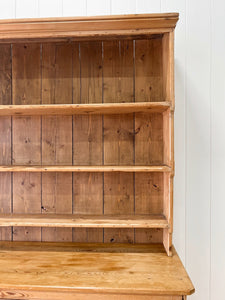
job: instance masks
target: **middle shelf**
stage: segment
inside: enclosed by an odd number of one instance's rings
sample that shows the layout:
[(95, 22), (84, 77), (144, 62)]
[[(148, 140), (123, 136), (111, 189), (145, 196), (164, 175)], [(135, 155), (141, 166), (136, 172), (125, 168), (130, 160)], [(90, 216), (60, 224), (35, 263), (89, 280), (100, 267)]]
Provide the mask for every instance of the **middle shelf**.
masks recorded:
[(94, 228), (168, 228), (169, 224), (164, 215), (160, 214), (148, 215), (122, 215), (118, 216), (110, 215), (89, 215), (55, 214), (0, 214), (0, 227), (12, 226), (43, 227), (61, 227)]
[(171, 103), (167, 101), (163, 101), (159, 102), (139, 102), (117, 103), (101, 103), (79, 104), (52, 104), (18, 105), (0, 105), (0, 116), (15, 116), (48, 115), (74, 115), (78, 114), (82, 115), (105, 114), (115, 114), (138, 113), (161, 113), (165, 111), (171, 107)]
[(0, 172), (170, 172), (172, 168), (166, 165), (150, 166), (110, 166), (106, 165), (102, 166), (66, 166), (60, 165), (42, 166), (38, 165), (34, 166), (28, 165), (10, 165), (6, 166), (4, 165), (0, 166)]

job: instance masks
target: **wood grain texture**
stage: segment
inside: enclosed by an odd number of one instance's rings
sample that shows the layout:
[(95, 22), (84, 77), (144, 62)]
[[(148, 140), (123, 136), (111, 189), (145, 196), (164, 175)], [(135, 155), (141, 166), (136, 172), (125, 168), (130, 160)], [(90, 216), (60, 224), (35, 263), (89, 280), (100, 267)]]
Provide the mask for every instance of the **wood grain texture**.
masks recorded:
[[(103, 46), (104, 50), (103, 79), (104, 88), (103, 103), (118, 102), (130, 102), (134, 99), (133, 78), (133, 45), (132, 41), (118, 41), (114, 42), (104, 42)], [(133, 115), (104, 115), (104, 128), (103, 132), (104, 140), (104, 165), (133, 165), (134, 161), (134, 128)], [(133, 174), (123, 174), (104, 174), (104, 214), (134, 214), (134, 189)], [(104, 242), (127, 242), (132, 243), (134, 240), (134, 231), (121, 229), (117, 230), (106, 229), (104, 233)]]
[[(88, 228), (168, 228), (168, 224), (164, 216), (159, 214), (150, 214), (145, 216), (139, 215), (132, 216), (126, 215), (110, 215), (77, 215), (62, 214), (62, 208), (60, 207), (61, 214), (55, 214), (54, 212), (51, 214), (31, 214), (27, 215), (21, 214), (0, 214), (0, 227), (10, 226), (14, 226), (19, 227), (19, 226), (40, 227), (55, 227), (68, 228), (72, 227), (83, 228), (87, 227)], [(53, 232), (51, 232), (51, 236), (53, 240), (56, 238), (60, 239), (60, 231), (55, 237)], [(62, 240), (66, 240), (66, 232), (63, 237)], [(87, 214), (88, 210), (89, 209), (85, 209), (85, 213)], [(80, 200), (80, 206), (84, 206)], [(47, 235), (47, 231), (45, 231), (46, 237)], [(64, 211), (67, 211), (66, 207)], [(43, 236), (43, 230), (42, 232), (42, 238)], [(75, 210), (78, 211), (79, 208)]]
[[(11, 49), (10, 45), (1, 45), (0, 48), (0, 103), (2, 106), (11, 104), (11, 87), (12, 83), (11, 76)], [(1, 117), (0, 120), (0, 164), (4, 165), (7, 164), (11, 164), (11, 117)], [(0, 209), (1, 213), (10, 213), (12, 209), (11, 204), (11, 173), (0, 173)], [(12, 228), (0, 228), (0, 240), (11, 240), (12, 236)]]
[(127, 172), (131, 173), (136, 172), (170, 172), (171, 168), (165, 165), (157, 166), (132, 166), (128, 165), (124, 166), (117, 166), (119, 165), (113, 166), (103, 166), (94, 166), (90, 165), (90, 166), (86, 165), (82, 166), (54, 165), (42, 166), (36, 165), (32, 166), (28, 165), (14, 165), (10, 166), (0, 166), (0, 172), (35, 172), (33, 173), (41, 172), (45, 172), (43, 173), (50, 172), (93, 172), (97, 173), (106, 172), (123, 172), (127, 173)]
[[(41, 74), (40, 51), (40, 44), (16, 44), (12, 46), (12, 104), (41, 104)], [(12, 161), (13, 164), (22, 164), (26, 165), (35, 164), (39, 165), (41, 162), (41, 122), (40, 117), (37, 116), (33, 117), (14, 117), (13, 119), (12, 140), (13, 138)], [(17, 213), (40, 213), (41, 207), (41, 174), (17, 173), (19, 174), (13, 174), (13, 212)], [(41, 240), (41, 232), (40, 228), (17, 228), (13, 230), (13, 240)]]
[[(88, 116), (83, 116), (75, 115), (73, 118), (73, 164), (78, 166), (83, 165), (87, 166), (85, 174), (73, 174), (73, 213), (103, 214), (103, 177), (102, 170), (97, 174), (90, 173), (92, 165), (99, 165), (98, 169), (102, 163), (102, 116), (98, 115)], [(86, 42), (79, 45), (79, 49), (76, 43), (73, 52), (73, 95), (74, 103), (90, 104), (102, 102), (102, 42)], [(103, 242), (103, 229), (86, 229), (73, 229), (73, 241), (88, 242)]]
[(163, 119), (162, 114), (145, 114), (139, 113), (141, 114), (135, 114), (135, 164), (138, 165), (153, 165), (151, 164), (159, 165), (163, 163)]
[[(64, 44), (44, 44), (42, 47), (42, 104), (72, 104), (72, 45)], [(42, 116), (42, 164), (59, 165), (72, 165), (72, 116)], [(47, 174), (42, 174), (42, 214), (53, 213), (72, 214), (72, 173), (55, 173)], [(42, 228), (42, 241), (72, 241), (72, 229), (58, 228)]]
[[(0, 245), (1, 253), (0, 262), (1, 266), (5, 266), (0, 273), (0, 287), (9, 290), (11, 289), (24, 290), (50, 292), (73, 292), (100, 293), (119, 294), (152, 295), (188, 295), (194, 292), (194, 288), (179, 258), (173, 249), (173, 257), (168, 257), (162, 246), (144, 245), (139, 246), (123, 245), (112, 247), (112, 245), (101, 246), (102, 244), (77, 245), (72, 243), (63, 243), (63, 247), (53, 243), (45, 245), (44, 243), (35, 245), (27, 243), (24, 245), (21, 243), (12, 245), (4, 243)], [(23, 275), (14, 277), (15, 273)], [(111, 247), (112, 251), (108, 251)]]
[(162, 101), (163, 97), (163, 80), (162, 57), (162, 38), (152, 38), (154, 39), (139, 40), (135, 41), (135, 96), (136, 102), (153, 101)]
[(113, 300), (186, 300), (186, 297), (178, 296), (158, 296), (138, 295), (122, 295), (118, 294), (118, 295), (109, 294), (83, 293), (65, 292), (67, 293), (60, 292), (56, 292), (58, 293), (52, 292), (48, 293), (39, 291), (31, 291), (27, 290), (27, 291), (14, 290), (0, 289), (0, 293), (1, 299), (29, 299), (38, 300), (42, 299), (49, 300), (61, 300), (65, 299), (70, 300), (102, 300), (106, 299)]
[[(159, 164), (163, 162), (163, 122), (162, 115), (158, 114), (135, 114), (135, 164), (148, 165), (154, 163)], [(135, 174), (135, 211), (138, 213), (146, 213), (149, 209), (162, 211), (163, 203), (162, 201), (164, 196), (163, 191), (164, 190), (162, 174), (144, 174)], [(163, 234), (161, 230), (144, 230), (136, 229), (135, 240), (137, 242), (145, 242), (156, 243), (161, 241)], [(150, 198), (145, 196), (148, 195), (151, 190), (154, 193), (150, 193)]]
[(109, 41), (103, 43), (104, 51), (104, 75), (103, 82), (104, 102), (110, 103), (125, 102), (133, 102), (134, 98), (133, 87), (133, 41), (129, 41), (123, 40), (120, 41)]
[(178, 17), (178, 13), (168, 13), (166, 14), (151, 14), (135, 15), (115, 16), (87, 17), (67, 18), (41, 19), (4, 20), (0, 22), (0, 31), (1, 41), (7, 41), (19, 39), (25, 39), (62, 38), (67, 39), (71, 37), (77, 39), (87, 37), (90, 39), (95, 38), (106, 37), (111, 38), (117, 36), (139, 36), (149, 34), (153, 32), (167, 32), (175, 27)]
[[(80, 114), (84, 115), (101, 114), (118, 114), (140, 112), (152, 113), (157, 112), (162, 112), (166, 110), (170, 107), (170, 102), (152, 102), (148, 103), (144, 102), (136, 103), (123, 103), (124, 99), (120, 99), (122, 103), (110, 103), (102, 104), (98, 103), (90, 104), (55, 104), (46, 105), (48, 104), (36, 105), (0, 105), (0, 116), (23, 115), (71, 115)], [(73, 80), (74, 84), (79, 85), (79, 80), (74, 78)], [(74, 94), (79, 93), (80, 89), (78, 88), (74, 89)], [(116, 95), (112, 100), (117, 101)], [(77, 99), (76, 94), (74, 99)], [(77, 83), (74, 82), (78, 81)]]

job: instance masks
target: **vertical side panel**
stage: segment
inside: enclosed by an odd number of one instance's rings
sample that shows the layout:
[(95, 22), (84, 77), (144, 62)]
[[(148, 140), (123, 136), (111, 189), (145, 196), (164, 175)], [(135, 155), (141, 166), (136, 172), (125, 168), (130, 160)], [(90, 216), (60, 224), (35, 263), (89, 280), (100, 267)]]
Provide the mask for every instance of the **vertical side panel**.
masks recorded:
[[(13, 85), (12, 104), (40, 104), (41, 100), (41, 77), (40, 54), (40, 44), (14, 44), (12, 50), (12, 73)], [(30, 165), (35, 164), (39, 165), (41, 162), (41, 120), (39, 116), (31, 117), (13, 117), (13, 128), (12, 132), (13, 148), (13, 155), (12, 160), (13, 164), (25, 164)], [(33, 174), (29, 173), (13, 173), (13, 212), (18, 213), (40, 213), (41, 209), (41, 174), (37, 173)], [(22, 227), (14, 229), (13, 234), (13, 240), (41, 240), (41, 228), (28, 228)]]
[[(102, 103), (102, 42), (83, 42), (78, 49), (78, 44), (74, 44), (73, 59), (73, 87), (74, 103)], [(102, 165), (102, 116), (98, 115), (89, 116), (73, 115), (73, 165)], [(103, 174), (99, 173), (82, 173), (84, 174), (73, 173), (73, 213), (76, 214), (80, 213), (85, 214), (103, 214)], [(73, 241), (86, 242), (103, 242), (103, 229), (85, 229), (73, 228)]]
[(155, 39), (137, 40), (135, 43), (135, 102), (145, 102), (164, 101), (163, 96), (163, 86), (162, 51), (162, 38), (153, 38)]
[[(43, 44), (42, 51), (42, 104), (68, 104), (72, 103), (72, 45), (48, 44)], [(42, 116), (42, 164), (51, 165), (72, 165), (72, 116)], [(42, 213), (72, 214), (72, 173), (44, 173), (42, 176)], [(42, 241), (72, 241), (72, 228), (42, 228)]]
[[(103, 70), (104, 102), (132, 102), (134, 98), (133, 91), (133, 41), (118, 41), (112, 42), (104, 42), (104, 65)], [(108, 115), (104, 117), (104, 165), (132, 165), (134, 162), (134, 128), (133, 115)], [(112, 174), (104, 173), (104, 214), (128, 214), (130, 215), (134, 214), (134, 176), (131, 172), (126, 174), (120, 173)], [(104, 234), (104, 242), (134, 242), (134, 229), (105, 229)]]
[(165, 164), (169, 165), (172, 169), (172, 173), (164, 173), (164, 214), (168, 221), (169, 225), (169, 229), (164, 229), (163, 238), (163, 243), (168, 255), (171, 256), (172, 254), (171, 248), (172, 244), (173, 221), (173, 187), (174, 165), (174, 153), (173, 136), (174, 132), (173, 123), (173, 111), (168, 110), (163, 113), (163, 151), (164, 158), (163, 160)]
[(175, 155), (176, 159), (174, 183), (174, 217), (173, 224), (174, 222), (173, 235), (173, 242), (180, 257), (185, 264), (185, 246), (186, 232), (185, 234), (186, 218), (185, 206), (186, 198), (186, 158), (186, 136), (185, 132), (186, 116), (186, 101), (190, 101), (186, 97), (186, 53), (187, 55), (186, 31), (189, 21), (187, 18), (187, 1), (171, 0), (161, 0), (161, 8), (163, 12), (179, 11), (179, 21), (175, 31), (175, 93), (176, 97), (175, 122)]
[[(0, 105), (11, 104), (11, 83), (11, 45), (1, 45), (0, 48)], [(0, 165), (11, 165), (11, 117), (1, 117), (0, 120)], [(11, 213), (11, 173), (0, 173), (0, 209), (0, 213)], [(11, 240), (12, 237), (11, 232), (11, 227), (7, 228), (0, 228), (0, 240)]]

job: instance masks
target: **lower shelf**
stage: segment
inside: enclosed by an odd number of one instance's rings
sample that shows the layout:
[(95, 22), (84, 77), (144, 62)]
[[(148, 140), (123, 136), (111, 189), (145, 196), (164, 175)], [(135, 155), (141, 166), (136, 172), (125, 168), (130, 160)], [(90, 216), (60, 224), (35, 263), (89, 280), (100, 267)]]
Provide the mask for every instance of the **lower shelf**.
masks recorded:
[[(121, 294), (126, 295), (189, 295), (194, 292), (194, 288), (175, 250), (173, 249), (173, 257), (168, 257), (162, 245), (147, 245), (141, 244), (137, 245), (117, 244), (93, 244), (59, 243), (19, 242), (0, 242), (0, 264), (1, 268), (0, 277), (0, 297), (6, 299), (5, 295), (12, 295), (11, 299), (42, 299), (40, 294), (46, 295), (45, 299), (79, 299), (71, 297), (77, 293), (93, 294), (117, 295)], [(92, 299), (104, 299), (99, 297)], [(49, 296), (52, 292), (54, 297)], [(143, 299), (153, 299), (151, 297)]]
[(87, 215), (75, 215), (35, 214), (0, 214), (0, 227), (11, 226), (17, 226), (40, 227), (69, 227), (104, 228), (168, 228), (169, 226), (168, 222), (164, 215), (143, 215), (125, 216), (123, 215), (119, 216), (101, 215), (97, 216)]

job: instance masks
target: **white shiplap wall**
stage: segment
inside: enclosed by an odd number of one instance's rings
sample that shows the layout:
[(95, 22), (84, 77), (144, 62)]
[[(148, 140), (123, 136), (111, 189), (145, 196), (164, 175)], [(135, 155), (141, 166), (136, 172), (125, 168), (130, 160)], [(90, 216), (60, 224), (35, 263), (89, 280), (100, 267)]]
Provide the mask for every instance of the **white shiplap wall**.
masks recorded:
[(221, 0), (93, 0), (0, 0), (0, 18), (48, 17), (55, 16), (73, 16), (111, 14), (145, 13), (174, 11), (180, 13), (180, 18), (176, 30), (175, 53), (175, 80), (176, 102), (175, 125), (175, 152), (176, 166), (174, 204), (174, 244), (194, 283), (197, 292), (189, 299), (206, 300), (214, 300), (225, 299), (225, 178), (225, 70), (225, 2)]

